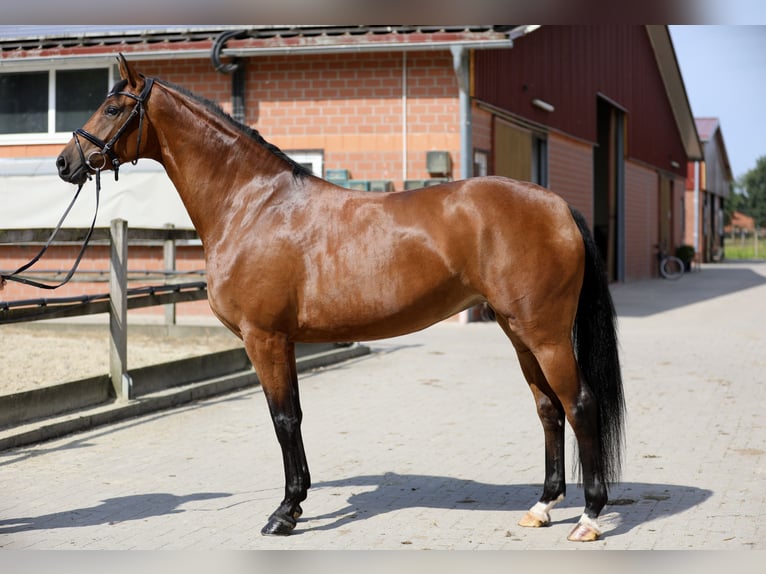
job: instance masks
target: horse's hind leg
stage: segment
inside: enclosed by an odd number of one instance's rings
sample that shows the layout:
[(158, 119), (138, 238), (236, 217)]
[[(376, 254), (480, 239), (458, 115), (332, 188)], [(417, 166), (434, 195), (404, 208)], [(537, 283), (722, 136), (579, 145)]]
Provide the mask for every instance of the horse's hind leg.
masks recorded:
[(571, 343), (568, 339), (557, 344), (548, 344), (535, 349), (534, 353), (549, 386), (562, 406), (568, 421), (574, 432), (578, 446), (585, 499), (585, 510), (577, 525), (568, 536), (570, 541), (595, 541), (600, 535), (597, 518), (607, 501), (607, 492), (601, 460), (601, 441), (599, 435), (599, 414), (596, 399), (586, 382), (581, 378)]
[(506, 320), (498, 315), (497, 321), (509, 337), (513, 343), (524, 375), (534, 396), (538, 415), (544, 431), (545, 449), (545, 478), (542, 495), (539, 500), (524, 516), (518, 524), (525, 527), (541, 527), (550, 524), (550, 511), (566, 495), (564, 440), (564, 426), (565, 418), (564, 409), (549, 386), (537, 360), (531, 352), (512, 332)]
[(596, 519), (607, 502), (607, 490), (602, 478), (600, 443), (598, 432), (598, 409), (594, 396), (585, 382), (581, 380), (571, 341), (565, 337), (558, 341), (541, 339), (544, 343), (538, 341), (532, 350), (510, 327), (504, 319), (497, 320), (514, 343), (524, 373), (536, 400), (538, 412), (545, 434), (546, 477), (542, 496), (519, 523), (523, 526), (543, 526), (549, 523), (549, 510), (565, 495), (564, 442), (564, 415), (574, 431), (580, 456), (586, 505), (584, 513), (568, 538), (574, 541), (594, 541), (601, 535)]
[(530, 385), (536, 404), (537, 412), (544, 431), (545, 445), (545, 479), (541, 498), (525, 515), (519, 522), (520, 526), (531, 527), (547, 526), (550, 522), (550, 512), (557, 503), (564, 499), (566, 492), (564, 461), (564, 414), (562, 406), (551, 394), (545, 382), (538, 379), (539, 367), (533, 355), (527, 351), (519, 354), (520, 363), (530, 365), (522, 368), (526, 371), (535, 370), (534, 381)]
[(278, 441), (282, 450), (285, 475), (285, 497), (261, 531), (265, 535), (285, 535), (291, 533), (302, 511), (300, 504), (307, 496), (307, 492), (310, 486), (310, 477), (301, 434), (302, 411), (300, 406), (294, 344), (281, 335), (267, 335), (245, 339), (246, 347), (257, 373), (268, 404)]

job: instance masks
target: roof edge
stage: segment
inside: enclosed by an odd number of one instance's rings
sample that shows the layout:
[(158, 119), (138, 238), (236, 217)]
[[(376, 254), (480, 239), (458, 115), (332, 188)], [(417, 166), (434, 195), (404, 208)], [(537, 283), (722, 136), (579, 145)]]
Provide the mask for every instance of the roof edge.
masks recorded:
[(688, 159), (692, 161), (701, 161), (704, 157), (687, 93), (670, 34), (666, 25), (648, 25), (645, 26), (671, 106), (679, 133), (683, 143)]

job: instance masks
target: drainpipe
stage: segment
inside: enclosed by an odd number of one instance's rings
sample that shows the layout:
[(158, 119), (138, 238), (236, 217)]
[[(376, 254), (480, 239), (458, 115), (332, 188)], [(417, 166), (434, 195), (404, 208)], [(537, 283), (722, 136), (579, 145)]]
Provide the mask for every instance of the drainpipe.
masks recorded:
[(699, 204), (700, 182), (700, 161), (695, 161), (694, 166), (694, 190), (693, 203), (694, 215), (693, 238), (695, 253), (699, 253)]
[[(450, 49), (453, 57), (453, 66), (457, 77), (459, 92), (459, 114), (460, 136), (460, 178), (465, 179), (473, 176), (471, 103), (469, 91), (470, 87), (470, 73), (469, 52), (462, 46), (452, 45)], [(465, 323), (470, 322), (470, 308), (459, 312), (459, 323)]]
[(473, 176), (471, 102), (469, 93), (470, 85), (470, 71), (469, 52), (464, 46), (454, 45), (450, 47), (453, 57), (453, 65), (458, 82), (459, 92), (459, 102), (460, 146), (460, 178), (465, 179)]
[(404, 189), (404, 184), (408, 177), (408, 167), (407, 163), (408, 159), (408, 131), (407, 120), (408, 122), (407, 109), (408, 102), (407, 95), (408, 88), (407, 83), (408, 64), (407, 55), (407, 51), (402, 51), (402, 189)]
[(232, 117), (242, 123), (246, 123), (245, 102), (245, 88), (246, 76), (244, 66), (244, 62), (235, 57), (230, 63), (225, 64), (221, 62), (221, 54), (224, 46), (229, 39), (246, 37), (246, 31), (227, 31), (220, 34), (216, 39), (210, 55), (213, 66), (219, 72), (228, 74), (232, 74), (232, 91), (231, 95), (232, 103)]

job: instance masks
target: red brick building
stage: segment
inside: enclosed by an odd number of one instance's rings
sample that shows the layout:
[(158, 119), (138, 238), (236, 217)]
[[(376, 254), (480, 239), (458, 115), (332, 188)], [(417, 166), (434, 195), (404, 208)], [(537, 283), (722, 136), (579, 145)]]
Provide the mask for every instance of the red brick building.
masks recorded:
[[(174, 28), (135, 30), (125, 26), (107, 31), (93, 27), (28, 29), (0, 37), (0, 92), (12, 96), (38, 126), (29, 128), (7, 104), (0, 106), (0, 202), (22, 187), (30, 193), (13, 199), (14, 209), (0, 216), (0, 228), (51, 227), (59, 215), (50, 213), (44, 226), (31, 205), (62, 191), (53, 169), (54, 159), (74, 128), (85, 121), (88, 105), (97, 105), (115, 78), (114, 55), (123, 51), (141, 72), (174, 82), (216, 102), (302, 163), (310, 164), (316, 173), (350, 186), (384, 191), (483, 174), (498, 174), (539, 182), (565, 197), (588, 217), (615, 282), (654, 276), (654, 245), (665, 240), (671, 247), (683, 242), (683, 206), (687, 162), (703, 157), (670, 37), (665, 26), (328, 27)], [(112, 198), (100, 216), (100, 226), (117, 216), (128, 220), (131, 226), (188, 225), (171, 198), (173, 190), (160, 171), (150, 166), (131, 174), (127, 169), (117, 185), (106, 178), (102, 195)], [(29, 250), (0, 246), (0, 268), (9, 270), (25, 258)], [(235, 57), (239, 67), (233, 74), (216, 70), (211, 52), (217, 53), (225, 66)], [(8, 298), (39, 296), (14, 285), (3, 294)], [(31, 95), (49, 98), (35, 110)], [(188, 266), (200, 267), (192, 252)], [(221, 32), (233, 33), (224, 43)]]

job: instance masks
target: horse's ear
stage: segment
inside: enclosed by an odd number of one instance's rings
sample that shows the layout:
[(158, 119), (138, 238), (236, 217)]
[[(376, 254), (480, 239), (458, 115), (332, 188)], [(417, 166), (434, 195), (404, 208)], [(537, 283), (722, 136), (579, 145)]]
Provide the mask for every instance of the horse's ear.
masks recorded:
[(140, 76), (130, 65), (123, 54), (119, 52), (118, 59), (119, 70), (121, 78), (127, 80), (129, 86), (135, 88), (138, 84)]

